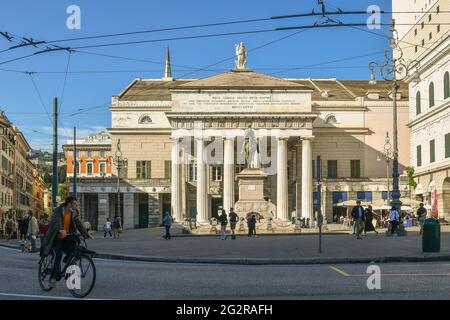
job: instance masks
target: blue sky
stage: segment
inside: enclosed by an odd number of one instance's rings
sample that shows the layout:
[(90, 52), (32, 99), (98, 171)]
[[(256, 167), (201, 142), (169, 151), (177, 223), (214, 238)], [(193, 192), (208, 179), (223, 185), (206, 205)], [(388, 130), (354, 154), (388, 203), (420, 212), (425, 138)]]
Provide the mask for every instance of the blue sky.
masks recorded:
[[(102, 0), (43, 0), (39, 1), (3, 0), (0, 15), (0, 31), (47, 41), (96, 35), (237, 20), (252, 19), (306, 12), (318, 11), (317, 0), (213, 0), (177, 0), (165, 1), (143, 0), (112, 1)], [(81, 136), (110, 127), (111, 117), (106, 104), (135, 77), (159, 78), (162, 74), (166, 45), (170, 46), (173, 68), (175, 77), (182, 77), (190, 71), (187, 67), (201, 68), (233, 56), (235, 42), (244, 41), (249, 50), (294, 33), (296, 30), (173, 41), (165, 41), (133, 45), (83, 49), (88, 52), (119, 56), (148, 61), (140, 62), (75, 52), (71, 55), (61, 109), (60, 126), (60, 141), (64, 142), (72, 133), (73, 126), (78, 126)], [(305, 31), (249, 53), (247, 66), (258, 71), (280, 77), (336, 77), (340, 79), (367, 79), (369, 75), (367, 64), (373, 60), (383, 60), (383, 54), (379, 54), (337, 62), (323, 64), (331, 61), (384, 51), (388, 39), (350, 28), (325, 28)], [(51, 124), (33, 84), (33, 79), (48, 111), (52, 111), (52, 100), (54, 96), (61, 97), (69, 53), (63, 51), (51, 52), (8, 63), (3, 62), (39, 51), (35, 48), (26, 47), (0, 53), (0, 107), (15, 124), (23, 131), (33, 148), (51, 150)], [(67, 42), (59, 44), (73, 47), (86, 45), (137, 40), (162, 39), (185, 36), (267, 29), (278, 27), (313, 24), (319, 17), (281, 20), (154, 33), (112, 38)], [(369, 5), (377, 4), (383, 10), (391, 11), (391, 0), (326, 0), (327, 4), (346, 10), (366, 10)], [(81, 30), (69, 30), (66, 26), (67, 15), (66, 10), (69, 5), (78, 5), (81, 10)], [(210, 68), (214, 70), (198, 72), (187, 77), (202, 77), (225, 71), (233, 67), (233, 60), (229, 60)], [(348, 17), (336, 17), (346, 22), (365, 22), (368, 16)], [(0, 37), (0, 51), (11, 46), (4, 38)], [(90, 108), (100, 106), (74, 116), (70, 115), (81, 108)], [(282, 68), (298, 68), (313, 65), (313, 67), (279, 72)], [(388, 27), (383, 26), (377, 33), (388, 35)], [(36, 71), (32, 76), (12, 71)], [(383, 23), (390, 23), (390, 15), (383, 15)], [(70, 73), (88, 70), (90, 73)]]

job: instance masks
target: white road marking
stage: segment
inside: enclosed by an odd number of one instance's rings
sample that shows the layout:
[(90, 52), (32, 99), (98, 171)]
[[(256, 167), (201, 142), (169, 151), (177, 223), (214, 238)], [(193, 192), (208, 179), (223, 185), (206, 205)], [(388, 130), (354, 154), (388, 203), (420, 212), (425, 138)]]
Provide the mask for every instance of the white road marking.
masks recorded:
[(38, 295), (20, 294), (8, 293), (4, 293), (0, 292), (0, 297), (9, 297), (24, 298), (43, 299), (63, 300), (112, 300), (110, 299), (82, 299), (67, 297), (60, 297), (50, 296)]

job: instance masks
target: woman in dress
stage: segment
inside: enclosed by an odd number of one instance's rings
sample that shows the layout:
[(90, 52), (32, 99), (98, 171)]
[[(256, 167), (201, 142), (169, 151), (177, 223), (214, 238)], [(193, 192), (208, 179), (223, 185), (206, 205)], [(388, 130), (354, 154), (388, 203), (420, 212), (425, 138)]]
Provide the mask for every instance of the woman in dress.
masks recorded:
[(378, 233), (373, 225), (372, 221), (374, 216), (373, 210), (371, 205), (369, 205), (367, 209), (366, 207), (365, 214), (365, 225), (364, 234), (371, 231), (375, 232), (377, 235)]

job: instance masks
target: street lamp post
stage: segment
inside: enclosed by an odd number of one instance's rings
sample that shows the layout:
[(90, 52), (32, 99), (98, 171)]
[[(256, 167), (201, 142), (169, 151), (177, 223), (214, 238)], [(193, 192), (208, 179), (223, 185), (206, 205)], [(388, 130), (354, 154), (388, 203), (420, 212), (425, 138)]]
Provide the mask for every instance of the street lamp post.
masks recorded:
[(390, 197), (390, 162), (392, 158), (392, 146), (390, 142), (389, 132), (387, 132), (386, 135), (383, 153), (378, 157), (377, 161), (381, 161), (381, 157), (385, 158), (386, 163), (387, 173), (387, 199), (389, 203)]
[[(121, 220), (122, 220), (121, 209), (120, 192), (120, 175), (123, 164), (127, 161), (127, 158), (124, 158), (121, 149), (121, 147), (120, 138), (117, 143), (117, 146), (114, 158), (113, 159), (113, 164), (116, 166), (117, 170), (117, 204), (118, 204), (116, 216), (120, 216)], [(122, 221), (122, 225), (123, 225), (123, 221)]]
[[(402, 49), (397, 45), (398, 41), (398, 35), (393, 21), (391, 28), (392, 36), (390, 40), (390, 44), (385, 53), (385, 61), (382, 63), (374, 62), (370, 62), (369, 67), (371, 71), (371, 78), (368, 84), (376, 84), (375, 73), (375, 67), (377, 67), (382, 78), (388, 81), (392, 81), (393, 120), (393, 152), (392, 157), (393, 163), (392, 180), (392, 197), (391, 206), (396, 208), (397, 211), (400, 212), (401, 206), (399, 184), (398, 151), (398, 140), (397, 117), (397, 92), (399, 87), (398, 82), (406, 79), (410, 73), (411, 65), (417, 66), (418, 61), (414, 60), (408, 62), (404, 61)], [(419, 81), (416, 76), (415, 81)]]

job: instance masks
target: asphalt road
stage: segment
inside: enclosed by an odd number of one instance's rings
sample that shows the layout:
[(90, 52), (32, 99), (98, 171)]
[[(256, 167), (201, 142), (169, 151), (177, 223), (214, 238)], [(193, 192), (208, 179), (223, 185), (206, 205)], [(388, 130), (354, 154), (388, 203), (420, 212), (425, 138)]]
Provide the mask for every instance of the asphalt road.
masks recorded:
[[(97, 270), (97, 280), (95, 288), (88, 299), (185, 299), (191, 300), (214, 299), (236, 300), (245, 299), (316, 299), (320, 300), (337, 299), (450, 299), (450, 263), (412, 263), (380, 264), (381, 274), (381, 289), (369, 290), (367, 286), (368, 274), (366, 273), (368, 265), (356, 264), (330, 266), (326, 265), (280, 266), (257, 266), (213, 265), (157, 263), (117, 261), (95, 259)], [(63, 282), (58, 283), (58, 287), (50, 293), (41, 292), (37, 280), (38, 255), (24, 254), (16, 250), (0, 247), (0, 300), (11, 299), (72, 299)]]

